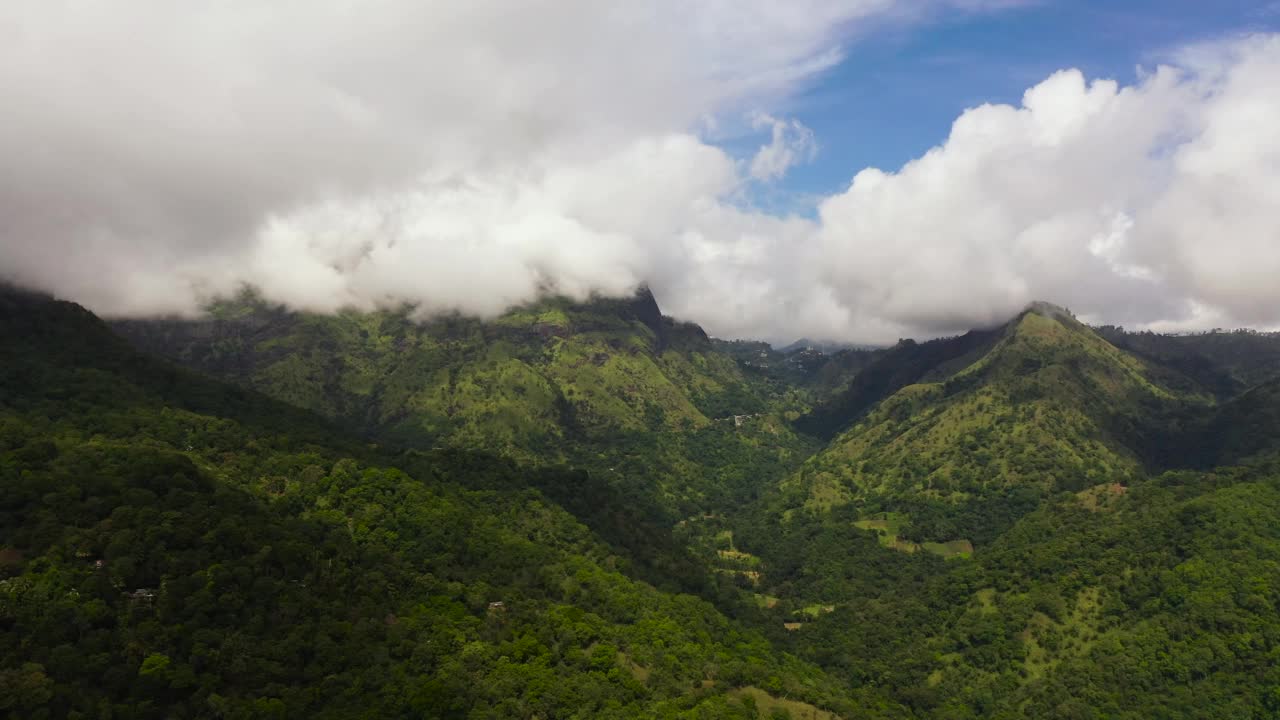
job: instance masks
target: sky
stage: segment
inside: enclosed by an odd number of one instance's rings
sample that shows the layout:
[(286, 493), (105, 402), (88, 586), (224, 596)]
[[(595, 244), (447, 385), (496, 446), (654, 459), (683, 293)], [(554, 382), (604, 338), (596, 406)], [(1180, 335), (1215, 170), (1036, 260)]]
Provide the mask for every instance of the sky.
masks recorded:
[(1280, 322), (1280, 2), (1164, 0), (655, 0), (643, 4), (586, 0), (367, 0), (196, 0), (178, 5), (164, 0), (5, 0), (0, 17), (0, 278), (74, 300), (106, 316), (195, 315), (217, 297), (251, 286), (272, 301), (317, 313), (413, 303), (422, 314), (456, 311), (488, 317), (544, 294), (625, 295), (648, 283), (666, 313), (701, 323), (712, 335), (788, 341), (798, 337), (868, 343), (949, 334), (1002, 321), (1035, 299), (1057, 302), (1087, 320), (1165, 331), (1280, 326)]

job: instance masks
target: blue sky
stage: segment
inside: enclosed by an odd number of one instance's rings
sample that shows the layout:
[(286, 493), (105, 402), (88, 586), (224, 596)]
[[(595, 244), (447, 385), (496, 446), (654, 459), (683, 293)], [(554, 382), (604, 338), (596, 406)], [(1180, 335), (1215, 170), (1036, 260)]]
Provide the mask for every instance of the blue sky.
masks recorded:
[[(843, 61), (796, 101), (790, 114), (813, 130), (820, 148), (814, 162), (793, 168), (778, 188), (762, 188), (758, 202), (766, 206), (792, 203), (803, 211), (808, 196), (828, 195), (843, 189), (858, 170), (870, 166), (892, 170), (945, 140), (952, 122), (964, 109), (990, 102), (1018, 104), (1025, 90), (1059, 69), (1078, 67), (1089, 78), (1110, 78), (1126, 85), (1134, 81), (1138, 66), (1151, 68), (1177, 48), (1226, 36), (1280, 30), (1280, 2), (1253, 0), (1040, 0), (1021, 6), (986, 12), (952, 13), (927, 23), (882, 28), (850, 43)], [(748, 156), (761, 141), (755, 137), (733, 142), (732, 151)]]

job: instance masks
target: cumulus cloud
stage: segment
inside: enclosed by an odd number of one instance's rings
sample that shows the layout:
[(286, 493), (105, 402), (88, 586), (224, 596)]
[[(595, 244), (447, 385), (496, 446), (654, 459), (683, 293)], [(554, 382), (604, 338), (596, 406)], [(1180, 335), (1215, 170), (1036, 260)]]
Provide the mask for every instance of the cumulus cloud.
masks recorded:
[(870, 169), (859, 172), (846, 192), (822, 202), (819, 254), (831, 261), (824, 276), (846, 308), (868, 308), (876, 317), (926, 331), (953, 331), (967, 325), (996, 321), (1036, 297), (1055, 299), (1091, 319), (1177, 327), (1196, 326), (1211, 316), (1221, 323), (1280, 324), (1280, 286), (1270, 280), (1280, 268), (1280, 217), (1274, 213), (1280, 190), (1280, 155), (1275, 134), (1265, 129), (1280, 121), (1280, 98), (1273, 81), (1280, 73), (1280, 38), (1254, 37), (1183, 56), (1182, 67), (1163, 66), (1130, 88), (1105, 80), (1088, 82), (1078, 70), (1059, 72), (1027, 91), (1021, 106), (982, 106), (959, 116), (946, 142), (892, 174)]
[[(492, 203), (515, 202), (496, 217), (530, 209), (520, 191), (584, 166), (612, 170), (607, 160), (639, 147), (658, 147), (647, 156), (663, 156), (661, 138), (686, 133), (705, 118), (740, 113), (784, 98), (806, 79), (835, 63), (849, 25), (890, 10), (890, 0), (841, 0), (603, 3), (592, 0), (470, 1), (370, 0), (200, 1), (178, 5), (160, 0), (92, 4), (70, 0), (14, 0), (0, 17), (0, 93), (6, 103), (0, 127), (0, 238), (5, 276), (61, 292), (110, 314), (192, 309), (209, 293), (224, 291), (249, 261), (288, 264), (280, 238), (287, 216), (298, 212), (313, 226), (319, 205), (337, 222), (335, 205), (347, 203), (357, 216), (388, 206), (422, 219), (403, 203), (422, 198), (437, 211), (481, 209), (465, 192), (480, 187)], [(410, 233), (389, 217), (375, 223), (406, 241), (440, 243), (442, 259), (463, 254), (469, 244), (482, 251), (503, 227), (484, 227), (478, 237), (458, 238), (466, 219), (434, 221), (451, 229), (442, 238)], [(572, 264), (560, 248), (560, 259), (534, 263), (533, 275)], [(299, 264), (319, 281), (324, 274), (301, 258)], [(372, 232), (371, 219), (342, 219)], [(621, 207), (621, 215), (645, 215), (644, 209)], [(520, 298), (526, 293), (512, 286), (502, 296)], [(295, 247), (323, 245), (317, 238)]]
[[(816, 151), (811, 131), (785, 115), (786, 99), (842, 57), (842, 45), (870, 23), (918, 15), (938, 6), (989, 8), (1008, 4), (967, 0), (601, 3), (585, 0), (439, 2), (292, 0), (265, 6), (239, 0), (175, 5), (155, 0), (109, 6), (60, 0), (18, 0), (0, 20), (0, 94), (7, 99), (0, 147), (0, 276), (59, 293), (107, 314), (194, 312), (211, 297), (252, 283), (271, 299), (319, 311), (411, 301), (427, 312), (450, 310), (489, 315), (545, 292), (623, 294), (648, 281), (666, 311), (701, 322), (714, 334), (785, 339), (800, 335), (867, 341), (949, 332), (1000, 320), (1034, 298), (1055, 300), (1090, 318), (1167, 328), (1201, 324), (1280, 323), (1280, 219), (1280, 138), (1270, 129), (1280, 125), (1280, 38), (1264, 36), (1190, 49), (1129, 87), (1063, 70), (1028, 90), (1020, 106), (987, 105), (964, 112), (942, 144), (896, 170), (861, 169), (846, 190), (821, 201), (816, 219), (769, 214), (749, 205), (749, 183), (776, 180)], [(751, 158), (733, 158), (697, 131), (748, 112), (765, 141)]]

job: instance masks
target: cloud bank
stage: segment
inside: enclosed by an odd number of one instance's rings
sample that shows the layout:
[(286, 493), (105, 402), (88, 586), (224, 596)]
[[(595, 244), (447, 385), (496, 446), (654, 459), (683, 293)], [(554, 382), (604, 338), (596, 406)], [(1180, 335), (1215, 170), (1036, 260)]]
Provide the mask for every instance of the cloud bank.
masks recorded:
[[(1020, 106), (986, 105), (963, 112), (942, 144), (896, 170), (862, 169), (811, 218), (767, 213), (750, 204), (752, 185), (775, 183), (818, 147), (807, 127), (785, 116), (786, 101), (842, 58), (841, 47), (876, 22), (908, 22), (948, 6), (965, 13), (1009, 3), (939, 2), (665, 2), (614, 4), (567, 0), (532, 2), (294, 1), (270, 6), (246, 2), (90, 4), (59, 0), (19, 0), (0, 22), (0, 95), (7, 100), (0, 144), (0, 276), (63, 295), (109, 315), (196, 312), (206, 300), (252, 283), (269, 299), (319, 311), (411, 301), (427, 312), (456, 310), (488, 316), (545, 292), (623, 294), (648, 281), (667, 312), (700, 322), (713, 334), (787, 339), (802, 336), (875, 342), (954, 331), (1000, 320), (1035, 298), (1055, 300), (1092, 319), (1167, 328), (1280, 322), (1280, 89), (1280, 37), (1260, 36), (1189, 49), (1127, 88), (1066, 69), (1028, 90)], [(737, 159), (709, 140), (728, 132), (760, 133), (759, 151)]]

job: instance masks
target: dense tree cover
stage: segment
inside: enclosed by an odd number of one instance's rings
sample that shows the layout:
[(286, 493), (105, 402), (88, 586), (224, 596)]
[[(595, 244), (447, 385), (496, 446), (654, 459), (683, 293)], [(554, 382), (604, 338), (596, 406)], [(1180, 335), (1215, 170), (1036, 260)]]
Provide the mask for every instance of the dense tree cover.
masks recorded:
[(738, 546), (762, 558), (760, 592), (784, 598), (769, 612), (781, 619), (802, 621), (797, 629), (773, 631), (773, 641), (857, 684), (879, 688), (923, 718), (1271, 718), (1280, 712), (1280, 626), (1275, 615), (1280, 589), (1280, 462), (1264, 459), (1249, 466), (1202, 473), (1179, 470), (1126, 486), (1106, 485), (1053, 495), (968, 559), (945, 560), (923, 552), (907, 554), (886, 548), (858, 526), (855, 505), (741, 522), (734, 531)]
[[(645, 487), (667, 525), (693, 512), (737, 502), (758, 492), (774, 476), (755, 471), (744, 479), (745, 468), (791, 468), (810, 445), (785, 426), (761, 415), (780, 417), (789, 404), (772, 402), (775, 387), (765, 387), (746, 375), (733, 358), (718, 352), (698, 326), (663, 318), (654, 297), (643, 289), (635, 298), (578, 303), (558, 297), (514, 309), (490, 322), (454, 316), (417, 319), (412, 308), (365, 313), (352, 311), (330, 316), (288, 312), (249, 295), (215, 305), (206, 320), (124, 321), (113, 326), (140, 347), (325, 416), (351, 430), (386, 443), (418, 449), (451, 447), (503, 453), (526, 464), (568, 463), (626, 487)], [(735, 423), (733, 417), (750, 415), (751, 428)]]
[(753, 698), (738, 687), (801, 699), (851, 715), (894, 706), (829, 678), (813, 666), (777, 653), (765, 638), (731, 621), (702, 599), (665, 593), (626, 575), (629, 562), (534, 486), (573, 485), (580, 475), (530, 483), (519, 466), (462, 452), (389, 456), (386, 451), (345, 440), (322, 422), (272, 401), (168, 368), (113, 341), (100, 322), (72, 306), (6, 295), (0, 314), (0, 629), (0, 711), (14, 717), (754, 717)]
[(797, 389), (800, 396), (810, 401), (827, 397), (846, 387), (852, 379), (887, 351), (870, 348), (833, 348), (815, 347), (801, 341), (790, 347), (779, 350), (764, 342), (740, 340), (728, 341), (712, 339), (713, 348), (738, 362), (746, 377), (755, 384), (762, 385), (766, 397), (785, 395)]
[[(418, 321), (409, 310), (324, 317), (286, 313), (249, 299), (218, 306), (213, 321), (126, 324), (133, 340), (272, 396), (231, 388), (135, 353), (88, 314), (66, 305), (1, 297), (0, 395), (0, 709), (12, 716), (221, 717), (814, 717), (1021, 718), (1274, 717), (1280, 715), (1280, 460), (1280, 394), (1266, 336), (1205, 335), (1207, 345), (1086, 328), (1057, 307), (1038, 305), (999, 329), (881, 351), (798, 357), (748, 343), (711, 343), (697, 327), (665, 319), (645, 292), (635, 299), (579, 304), (553, 298), (486, 323), (458, 317)], [(811, 420), (838, 434), (829, 445), (793, 430), (787, 419), (816, 404)], [(284, 402), (324, 413), (337, 428)], [(1228, 345), (1254, 354), (1233, 360)]]
[(1204, 333), (1168, 334), (1149, 332), (1130, 332), (1118, 326), (1102, 326), (1094, 329), (1103, 337), (1118, 347), (1176, 371), (1223, 399), (1231, 397), (1275, 376), (1280, 364), (1280, 333), (1243, 329), (1231, 331), (1216, 330)]
[(1180, 393), (1155, 382), (1148, 366), (1114, 347), (1069, 317), (1046, 311), (1028, 311), (997, 333), (998, 339), (991, 348), (948, 373), (942, 365), (927, 372), (937, 381), (908, 385), (890, 396), (798, 470), (786, 484), (804, 490), (806, 507), (819, 508), (856, 500), (865, 505), (912, 514), (911, 534), (916, 540), (945, 541), (959, 538), (989, 540), (1008, 527), (1018, 514), (1034, 508), (1037, 495), (1061, 490), (1076, 491), (1106, 482), (1128, 483), (1141, 476), (1145, 467), (1132, 439), (1150, 435), (1151, 422), (1163, 427), (1173, 410), (1206, 409), (1210, 399), (1197, 394)]
[(211, 317), (202, 320), (124, 321), (114, 326), (141, 347), (342, 422), (345, 426), (417, 447), (439, 445), (500, 450), (525, 459), (563, 458), (570, 440), (631, 432), (704, 427), (712, 418), (760, 411), (764, 405), (746, 386), (734, 361), (715, 352), (700, 329), (663, 318), (651, 294), (644, 290), (633, 300), (598, 300), (585, 304), (556, 297), (515, 309), (490, 322), (456, 316), (416, 318), (413, 308), (321, 316), (275, 308), (250, 295), (213, 306)]
[[(1274, 605), (1280, 598), (1280, 477), (1274, 464), (1209, 473), (1173, 473), (1139, 484), (1102, 507), (1065, 495), (999, 540), (983, 557), (973, 579), (992, 590), (990, 606), (965, 610), (949, 634), (950, 651), (979, 658), (942, 671), (938, 695), (968, 696), (973, 707), (1004, 707), (1003, 712), (976, 713), (980, 716), (1098, 717), (1271, 717), (1280, 711), (1280, 676), (1275, 661), (1280, 654), (1280, 627), (1275, 623)], [(976, 654), (973, 640), (956, 632), (978, 619), (1003, 624), (1003, 641), (998, 633), (991, 642), (1007, 646), (991, 657)]]
[(803, 432), (828, 440), (847, 428), (879, 402), (906, 386), (920, 382), (930, 376), (943, 374), (943, 369), (979, 354), (990, 348), (1000, 336), (996, 331), (972, 331), (962, 336), (938, 339), (922, 343), (907, 339), (882, 352), (863, 356), (870, 362), (854, 376), (846, 387), (842, 387), (797, 421), (797, 427)]

